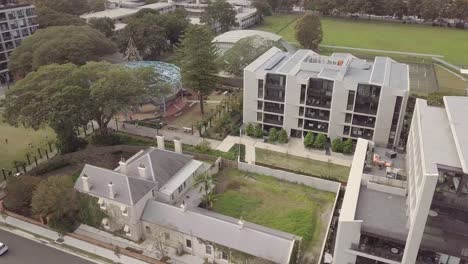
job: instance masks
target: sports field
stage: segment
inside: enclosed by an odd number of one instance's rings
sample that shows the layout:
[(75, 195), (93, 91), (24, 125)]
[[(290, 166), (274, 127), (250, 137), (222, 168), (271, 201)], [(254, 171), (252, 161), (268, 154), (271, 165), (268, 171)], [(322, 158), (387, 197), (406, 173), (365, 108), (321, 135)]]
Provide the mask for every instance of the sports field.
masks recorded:
[[(468, 65), (468, 32), (465, 30), (416, 25), (411, 25), (395, 23), (375, 21), (352, 20), (328, 18), (322, 18), (322, 25), (324, 34), (324, 38), (322, 44), (326, 45), (345, 46), (349, 47), (373, 49), (396, 51), (422, 53), (443, 55), (445, 60), (458, 65)], [(273, 15), (265, 18), (264, 22), (259, 26), (256, 29), (272, 32), (281, 35), (290, 42), (297, 43), (294, 34), (294, 28), (298, 15)]]

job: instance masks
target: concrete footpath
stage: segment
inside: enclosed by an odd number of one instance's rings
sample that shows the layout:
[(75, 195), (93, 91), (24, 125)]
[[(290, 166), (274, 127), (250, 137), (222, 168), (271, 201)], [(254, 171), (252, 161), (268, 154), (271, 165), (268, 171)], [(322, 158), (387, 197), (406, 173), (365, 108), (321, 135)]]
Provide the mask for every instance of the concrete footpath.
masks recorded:
[(294, 138), (290, 138), (288, 144), (274, 144), (266, 143), (261, 139), (256, 139), (243, 135), (242, 137), (232, 136), (228, 136), (220, 143), (216, 149), (223, 151), (227, 151), (235, 144), (243, 144), (246, 146), (245, 161), (250, 164), (255, 164), (255, 149), (258, 148), (292, 155), (319, 161), (328, 162), (339, 165), (347, 166), (351, 166), (353, 157), (333, 152), (329, 155), (326, 155), (324, 151), (305, 148), (301, 139)]
[[(18, 218), (7, 215), (0, 215), (0, 228), (26, 238), (42, 243), (73, 255), (78, 256), (95, 263), (116, 263), (137, 264), (156, 263), (161, 264), (163, 263), (156, 260), (152, 261), (144, 261), (121, 253), (117, 253), (113, 246), (108, 245), (108, 247), (100, 246), (77, 238), (69, 235), (62, 236), (50, 229)], [(62, 241), (57, 239), (64, 239)]]

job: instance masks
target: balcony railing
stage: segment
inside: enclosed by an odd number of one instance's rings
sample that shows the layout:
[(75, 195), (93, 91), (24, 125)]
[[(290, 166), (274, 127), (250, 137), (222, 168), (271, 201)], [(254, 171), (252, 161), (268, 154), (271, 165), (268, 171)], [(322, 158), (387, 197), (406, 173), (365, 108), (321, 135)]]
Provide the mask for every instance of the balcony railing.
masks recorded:
[(304, 125), (304, 129), (311, 130), (319, 132), (323, 132), (327, 133), (328, 131), (328, 125), (322, 124), (311, 123), (307, 123)]
[(360, 132), (351, 130), (351, 136), (357, 138), (362, 138), (370, 140), (372, 140), (373, 136), (373, 133), (371, 132), (363, 132), (365, 131)]
[(285, 98), (283, 97), (274, 96), (266, 94), (264, 98), (266, 100), (281, 102), (284, 102)]
[(363, 244), (359, 245), (355, 243), (351, 244), (351, 249), (356, 251), (378, 257), (384, 258), (390, 260), (401, 262), (403, 254), (403, 249), (399, 248), (396, 248), (385, 245), (379, 245)]
[(266, 112), (270, 112), (283, 114), (284, 113), (284, 109), (273, 107), (265, 107), (264, 110)]
[(263, 122), (266, 123), (268, 123), (278, 125), (283, 125), (283, 121), (281, 120), (270, 118), (264, 118)]
[(358, 118), (354, 117), (353, 120), (352, 124), (355, 125), (369, 127), (374, 128), (375, 126), (375, 119), (371, 117), (367, 118)]
[(322, 112), (306, 111), (305, 116), (307, 118), (317, 119), (322, 120), (329, 120), (329, 114), (326, 114)]
[(325, 96), (320, 97), (316, 96), (309, 96), (306, 101), (306, 105), (319, 107), (323, 108), (327, 108), (329, 109), (331, 105), (331, 97)]

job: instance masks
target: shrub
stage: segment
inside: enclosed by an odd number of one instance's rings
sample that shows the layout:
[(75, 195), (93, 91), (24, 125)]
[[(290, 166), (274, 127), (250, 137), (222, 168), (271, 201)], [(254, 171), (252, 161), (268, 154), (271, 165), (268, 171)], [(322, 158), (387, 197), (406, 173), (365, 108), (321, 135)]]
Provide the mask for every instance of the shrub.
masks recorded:
[(246, 134), (249, 136), (253, 137), (255, 134), (255, 129), (252, 123), (248, 123), (246, 127)]
[(341, 153), (342, 151), (343, 153), (343, 143), (341, 139), (337, 138), (332, 141), (332, 151)]
[(304, 147), (309, 148), (313, 147), (314, 143), (314, 133), (313, 133), (309, 131), (308, 133), (307, 131), (307, 135), (304, 138)]
[(304, 139), (304, 146), (307, 148), (309, 148), (313, 147), (314, 141), (314, 135), (313, 133), (309, 131), (306, 135)]
[(260, 124), (256, 124), (254, 130), (254, 137), (259, 138), (263, 137), (263, 135), (264, 133), (262, 128)]
[(350, 139), (348, 139), (344, 141), (342, 145), (343, 145), (343, 153), (348, 154), (352, 154), (354, 149), (354, 145), (352, 140)]
[(279, 138), (277, 137), (279, 136), (278, 132), (276, 128), (271, 128), (269, 132), (269, 140), (270, 142), (274, 142), (278, 141)]
[(101, 133), (96, 133), (91, 137), (90, 141), (92, 145), (101, 146), (112, 146), (121, 144), (121, 141), (119, 136), (113, 133), (107, 135), (99, 134)]
[(40, 164), (33, 172), (30, 173), (33, 175), (41, 175), (67, 166), (71, 164), (67, 161), (63, 159), (57, 159), (55, 160), (51, 160), (45, 163)]
[(284, 144), (288, 142), (288, 137), (287, 132), (283, 129), (281, 129), (278, 134), (278, 142)]
[(30, 214), (32, 194), (37, 187), (37, 186), (41, 181), (41, 179), (37, 177), (27, 176), (21, 176), (23, 177), (13, 178), (9, 180), (5, 190), (7, 194), (4, 200), (4, 204), (7, 209), (14, 212), (24, 215), (28, 216)]
[(84, 194), (78, 193), (78, 203), (79, 209), (78, 218), (79, 222), (96, 228), (100, 227), (102, 220), (107, 215), (99, 207), (98, 203), (97, 198)]
[(318, 149), (323, 149), (325, 145), (327, 138), (325, 134), (320, 134), (315, 138), (313, 146)]
[(209, 153), (211, 149), (210, 144), (208, 141), (204, 140), (203, 141), (199, 143), (199, 144), (195, 146), (195, 150), (198, 152), (196, 153), (207, 154)]

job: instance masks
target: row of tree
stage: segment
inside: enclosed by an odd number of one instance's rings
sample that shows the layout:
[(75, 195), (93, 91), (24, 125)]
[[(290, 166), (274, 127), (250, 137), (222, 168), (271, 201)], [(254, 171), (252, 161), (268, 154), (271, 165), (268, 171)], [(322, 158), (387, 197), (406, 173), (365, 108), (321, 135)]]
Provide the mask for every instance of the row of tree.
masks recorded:
[(406, 15), (411, 15), (433, 20), (439, 18), (447, 18), (468, 19), (468, 0), (310, 0), (305, 2), (305, 8), (307, 9), (319, 11), (328, 15), (336, 13), (360, 13), (385, 16), (395, 16), (400, 18)]

